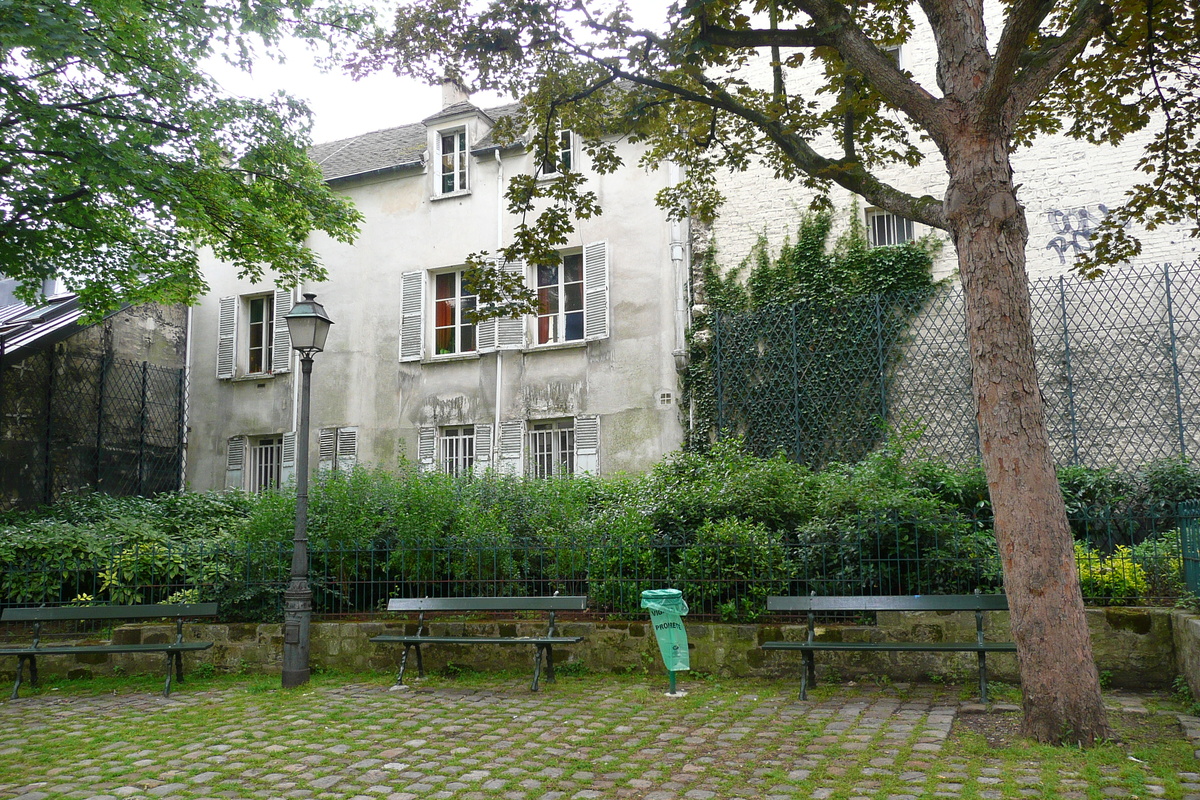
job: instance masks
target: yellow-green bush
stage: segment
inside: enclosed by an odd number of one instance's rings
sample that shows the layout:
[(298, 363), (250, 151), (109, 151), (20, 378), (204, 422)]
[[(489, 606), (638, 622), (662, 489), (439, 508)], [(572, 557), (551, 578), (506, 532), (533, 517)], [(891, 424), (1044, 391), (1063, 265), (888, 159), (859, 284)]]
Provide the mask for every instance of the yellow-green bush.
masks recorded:
[(1145, 570), (1134, 559), (1132, 551), (1128, 547), (1118, 546), (1110, 556), (1106, 557), (1081, 543), (1076, 543), (1075, 550), (1082, 591), (1086, 602), (1104, 605), (1133, 605), (1148, 596), (1149, 586)]

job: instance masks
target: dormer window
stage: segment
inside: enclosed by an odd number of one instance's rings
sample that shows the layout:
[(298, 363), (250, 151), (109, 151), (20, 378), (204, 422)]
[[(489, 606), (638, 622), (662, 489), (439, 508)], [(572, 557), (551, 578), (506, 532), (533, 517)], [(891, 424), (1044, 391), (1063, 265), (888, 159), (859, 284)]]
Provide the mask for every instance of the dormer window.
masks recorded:
[(468, 191), (468, 156), (466, 127), (439, 133), (439, 194), (448, 194)]
[(571, 131), (565, 130), (560, 132), (553, 151), (548, 154), (539, 171), (539, 177), (552, 177), (563, 173), (572, 171), (575, 167), (574, 158), (574, 146), (575, 136)]

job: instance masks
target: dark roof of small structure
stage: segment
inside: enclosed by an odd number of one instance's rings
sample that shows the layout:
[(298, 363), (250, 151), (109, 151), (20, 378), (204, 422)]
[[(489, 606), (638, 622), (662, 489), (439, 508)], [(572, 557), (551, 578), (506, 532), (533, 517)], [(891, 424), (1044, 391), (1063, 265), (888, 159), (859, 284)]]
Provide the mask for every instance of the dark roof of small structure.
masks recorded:
[(79, 306), (78, 298), (75, 294), (67, 293), (48, 298), (45, 303), (37, 306), (29, 306), (18, 303), (0, 309), (0, 354), (4, 361), (11, 362), (23, 358), (30, 352), (47, 347), (70, 336), (82, 327), (79, 323), (83, 313)]
[[(520, 104), (514, 103), (490, 109), (479, 109), (469, 103), (460, 103), (449, 107), (421, 122), (372, 132), (345, 139), (314, 145), (310, 151), (311, 158), (320, 166), (327, 181), (332, 181), (399, 170), (420, 165), (427, 142), (427, 132), (429, 123), (474, 110), (479, 112), (493, 122), (519, 114), (522, 109)], [(489, 132), (472, 148), (475, 152), (503, 147), (524, 147), (524, 141), (502, 146), (494, 142)]]

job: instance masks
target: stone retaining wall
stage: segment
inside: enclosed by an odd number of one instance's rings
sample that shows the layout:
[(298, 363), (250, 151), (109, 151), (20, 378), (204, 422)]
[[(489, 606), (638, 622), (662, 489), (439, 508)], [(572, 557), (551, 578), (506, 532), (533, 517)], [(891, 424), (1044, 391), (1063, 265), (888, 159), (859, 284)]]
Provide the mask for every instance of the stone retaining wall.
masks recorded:
[[(1098, 667), (1111, 685), (1126, 688), (1166, 688), (1179, 673), (1186, 674), (1200, 697), (1200, 618), (1157, 608), (1088, 609), (1088, 618)], [(763, 641), (805, 638), (804, 625), (687, 624), (692, 670), (728, 677), (783, 677), (798, 680), (801, 660), (798, 653), (767, 653), (758, 647)], [(579, 663), (594, 672), (663, 669), (651, 628), (643, 621), (561, 622), (560, 634), (585, 636), (583, 643), (556, 650), (556, 664)], [(869, 675), (909, 681), (975, 681), (976, 659), (973, 653), (850, 653), (817, 653), (819, 677), (852, 678)], [(282, 665), (282, 633), (280, 624), (227, 624), (185, 625), (185, 639), (215, 641), (213, 649), (186, 657), (188, 671), (205, 662), (219, 670), (278, 673)], [(313, 667), (361, 671), (394, 671), (398, 666), (401, 647), (372, 645), (369, 638), (387, 632), (415, 632), (415, 623), (395, 622), (324, 622), (311, 625), (311, 655)], [(973, 641), (975, 633), (974, 613), (920, 613), (880, 612), (877, 626), (830, 625), (818, 629), (818, 637), (832, 640)], [(532, 668), (532, 647), (496, 646), (434, 646), (423, 651), (426, 670), (438, 670), (450, 663), (482, 670)], [(163, 671), (163, 655), (119, 655), (40, 659), (39, 670), (49, 674), (91, 675), (111, 673), (116, 666), (128, 673)], [(544, 622), (525, 621), (473, 622), (433, 622), (432, 632), (444, 635), (537, 635), (544, 632)], [(115, 642), (164, 642), (175, 633), (171, 625), (129, 625), (113, 631)], [(989, 675), (998, 681), (1017, 682), (1016, 658), (1009, 653), (988, 656)], [(992, 613), (986, 616), (988, 639), (1009, 639), (1007, 613)], [(11, 677), (14, 665), (6, 659), (3, 667)]]

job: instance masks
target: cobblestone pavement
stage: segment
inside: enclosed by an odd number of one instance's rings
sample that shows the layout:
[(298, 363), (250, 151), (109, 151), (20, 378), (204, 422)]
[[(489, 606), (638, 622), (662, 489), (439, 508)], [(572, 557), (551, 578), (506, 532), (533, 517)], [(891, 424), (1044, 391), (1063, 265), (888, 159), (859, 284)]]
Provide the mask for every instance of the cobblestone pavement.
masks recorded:
[[(956, 714), (972, 710), (929, 689), (838, 695), (823, 701), (797, 702), (794, 694), (727, 685), (680, 698), (665, 698), (656, 687), (592, 679), (566, 691), (528, 692), (521, 679), (480, 688), (440, 687), (394, 692), (373, 684), (290, 692), (249, 692), (242, 688), (199, 691), (185, 687), (168, 700), (151, 694), (90, 697), (41, 695), (0, 704), (0, 798), (346, 798), (378, 800), (441, 798), (528, 800), (639, 798), (646, 800), (815, 800), (834, 797), (891, 800), (943, 797), (997, 798), (1007, 796), (1086, 798), (1089, 786), (1112, 798), (1133, 796), (1104, 775), (1084, 777), (1042, 762), (1014, 766), (985, 758), (950, 757), (942, 752)], [(1200, 800), (1200, 771), (1180, 774), (1177, 788), (1152, 775), (1145, 781), (1143, 798), (1181, 791), (1187, 800)], [(1137, 697), (1123, 696), (1119, 703), (1133, 713), (1146, 713)], [(1200, 720), (1185, 718), (1185, 732), (1200, 738)]]

